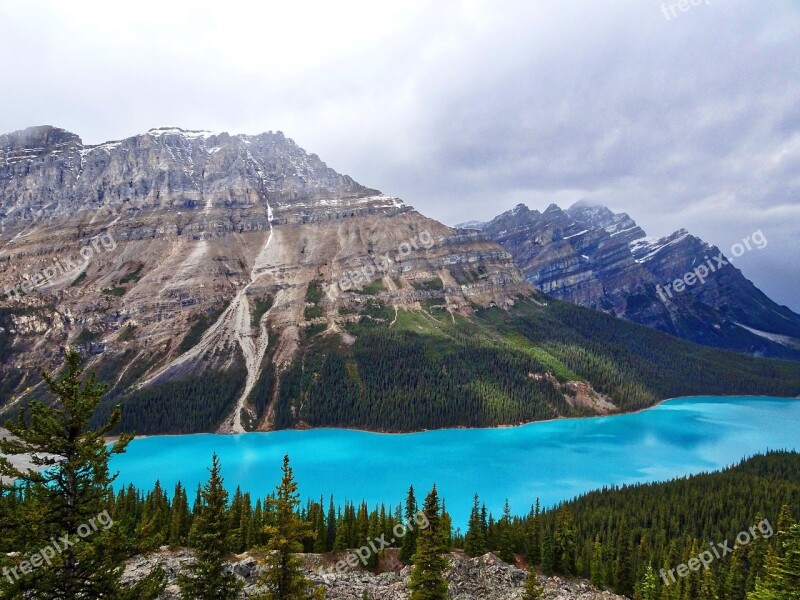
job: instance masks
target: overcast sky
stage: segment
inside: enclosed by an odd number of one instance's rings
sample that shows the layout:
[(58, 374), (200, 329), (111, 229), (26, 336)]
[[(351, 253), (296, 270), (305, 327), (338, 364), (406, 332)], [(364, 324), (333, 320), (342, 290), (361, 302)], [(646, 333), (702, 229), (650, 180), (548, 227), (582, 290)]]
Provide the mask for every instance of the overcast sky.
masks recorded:
[(554, 201), (564, 208), (578, 199), (589, 199), (630, 214), (652, 235), (661, 236), (683, 226), (728, 253), (732, 245), (760, 228), (768, 240), (767, 248), (745, 254), (734, 262), (770, 296), (800, 312), (800, 2), (793, 0), (698, 0), (684, 12), (658, 0), (363, 1), (219, 2), (49, 2), (0, 0), (0, 132), (47, 123), (71, 130), (90, 143), (122, 138), (162, 125), (245, 133), (280, 130), (335, 168), (362, 183), (400, 197), (424, 213), (450, 224), (473, 219), (487, 219), (521, 202), (541, 210)]

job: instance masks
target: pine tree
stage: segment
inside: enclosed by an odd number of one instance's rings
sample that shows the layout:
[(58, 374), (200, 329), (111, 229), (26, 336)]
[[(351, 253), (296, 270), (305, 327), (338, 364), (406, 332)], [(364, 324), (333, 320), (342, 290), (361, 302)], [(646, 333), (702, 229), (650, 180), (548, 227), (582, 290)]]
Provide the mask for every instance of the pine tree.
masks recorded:
[[(367, 541), (372, 541), (379, 537), (380, 522), (377, 509), (370, 514), (369, 521), (369, 528), (367, 537)], [(365, 566), (368, 569), (373, 569), (377, 567), (381, 558), (385, 554), (382, 548), (379, 552), (371, 552), (368, 557)]]
[(0, 457), (0, 476), (16, 477), (16, 486), (25, 490), (24, 500), (19, 505), (12, 528), (18, 533), (11, 536), (19, 544), (15, 549), (20, 557), (32, 555), (53, 544), (52, 539), (67, 535), (77, 542), (63, 549), (47, 563), (11, 582), (6, 578), (0, 579), (0, 592), (4, 597), (25, 596), (44, 600), (60, 598), (155, 598), (164, 586), (164, 571), (158, 570), (135, 587), (122, 589), (121, 583), (128, 541), (121, 536), (122, 530), (113, 523), (108, 512), (113, 497), (111, 485), (116, 476), (110, 475), (108, 465), (111, 455), (123, 453), (133, 436), (122, 435), (108, 448), (104, 437), (120, 423), (121, 411), (117, 405), (106, 423), (97, 429), (90, 428), (90, 422), (107, 387), (97, 383), (94, 372), (84, 376), (80, 355), (68, 349), (62, 374), (41, 373), (49, 391), (56, 399), (51, 405), (35, 400), (6, 426), (12, 437), (0, 440), (0, 454), (11, 455), (30, 454), (34, 465), (46, 469), (35, 471), (19, 471), (4, 457)]
[(535, 571), (532, 566), (529, 566), (526, 581), (524, 594), (521, 600), (540, 600), (544, 598), (544, 590)]
[(645, 570), (643, 577), (638, 587), (639, 589), (638, 597), (642, 600), (657, 600), (657, 579), (654, 571), (651, 565), (648, 565)]
[(604, 588), (606, 583), (605, 578), (605, 566), (603, 552), (603, 548), (598, 537), (596, 538), (593, 547), (590, 565), (590, 581), (596, 588), (600, 589)]
[(800, 525), (791, 525), (783, 538), (781, 551), (782, 555), (774, 555), (775, 559), (769, 566), (764, 580), (758, 582), (756, 590), (747, 595), (747, 600), (800, 600)]
[(697, 600), (719, 600), (717, 592), (717, 588), (713, 572), (709, 569), (704, 569), (699, 593)]
[(792, 525), (788, 531), (788, 535), (783, 542), (783, 555), (780, 559), (777, 571), (778, 589), (792, 600), (800, 599), (800, 525)]
[(288, 455), (284, 455), (281, 481), (276, 490), (274, 498), (267, 499), (274, 511), (274, 524), (267, 527), (270, 538), (267, 547), (266, 570), (259, 583), (267, 589), (259, 596), (259, 600), (307, 600), (316, 596), (311, 583), (304, 575), (302, 559), (296, 555), (304, 550), (302, 540), (313, 533), (309, 525), (301, 521), (297, 513), (300, 502)]
[(209, 479), (200, 492), (200, 499), (195, 514), (191, 539), (191, 546), (195, 554), (195, 562), (188, 564), (185, 573), (179, 575), (178, 580), (182, 598), (189, 600), (204, 600), (208, 598), (216, 598), (220, 600), (232, 600), (236, 598), (243, 585), (232, 572), (226, 571), (228, 550), (227, 545), (229, 526), (227, 515), (228, 494), (224, 487), (219, 459), (214, 453)]
[(506, 499), (504, 506), (503, 515), (498, 525), (498, 555), (500, 559), (509, 564), (515, 564), (515, 559), (514, 546), (511, 529), (511, 514), (508, 499)]
[(239, 524), (240, 537), (239, 535), (240, 546), (236, 551), (237, 553), (242, 552), (251, 548), (247, 542), (251, 534), (252, 526), (253, 513), (251, 501), (251, 497), (249, 493), (244, 493), (242, 499), (242, 507)]
[[(414, 555), (416, 551), (416, 546), (418, 535), (418, 531), (408, 528), (401, 544), (400, 559), (404, 564), (412, 564)], [(413, 486), (410, 486), (406, 500), (405, 511), (406, 523), (413, 523), (418, 510), (418, 507), (414, 492)]]
[(161, 487), (160, 483), (157, 479), (153, 489), (147, 494), (142, 515), (136, 530), (137, 547), (144, 552), (151, 552), (164, 545), (168, 539), (169, 531), (169, 505), (166, 495)]
[(555, 570), (566, 575), (571, 575), (575, 573), (576, 534), (574, 523), (574, 519), (571, 510), (565, 505), (559, 509), (556, 518), (556, 527), (554, 536)]
[(327, 543), (327, 530), (323, 506), (323, 498), (321, 497), (315, 517), (315, 527), (316, 535), (314, 543), (314, 552), (319, 553), (324, 553), (327, 549), (326, 545)]
[(634, 577), (633, 550), (631, 537), (624, 523), (620, 528), (617, 546), (617, 557), (615, 565), (615, 587), (618, 593), (625, 595), (631, 595), (634, 587)]
[(336, 511), (333, 496), (331, 496), (327, 518), (326, 548), (327, 552), (333, 550), (337, 531), (337, 524)]
[(787, 538), (789, 530), (795, 523), (790, 510), (789, 506), (784, 504), (781, 508), (776, 528), (775, 545), (778, 556), (783, 556), (784, 544)]
[(744, 600), (745, 596), (745, 582), (744, 567), (742, 559), (743, 551), (741, 546), (736, 543), (728, 567), (728, 573), (724, 583), (724, 592), (723, 597), (727, 600)]
[(464, 549), (467, 556), (472, 557), (484, 556), (489, 550), (486, 540), (485, 528), (481, 518), (481, 514), (478, 494), (475, 494), (472, 508), (468, 524), (468, 529), (464, 541)]
[(189, 511), (187, 493), (179, 481), (175, 487), (171, 509), (169, 539), (169, 544), (172, 548), (183, 546), (188, 542), (188, 533), (190, 528), (191, 518)]
[(539, 497), (537, 498), (535, 505), (532, 509), (532, 513), (529, 518), (530, 524), (530, 532), (528, 536), (526, 554), (528, 562), (534, 565), (539, 565), (541, 562), (541, 531), (540, 514), (541, 510)]
[(542, 543), (541, 564), (543, 573), (548, 576), (553, 575), (555, 567), (555, 551), (554, 547), (553, 536), (551, 532), (547, 530), (544, 535)]
[(452, 548), (453, 541), (452, 528), (452, 519), (446, 508), (446, 504), (444, 498), (442, 499), (441, 522), (441, 526), (444, 538), (443, 540), (445, 549), (449, 552)]
[(246, 534), (240, 526), (243, 512), (243, 493), (238, 485), (232, 499), (228, 513), (229, 526), (227, 544), (230, 551), (237, 552), (242, 551), (244, 544), (244, 535)]
[(263, 529), (264, 527), (264, 520), (261, 499), (257, 499), (253, 514), (252, 524), (248, 536), (248, 542), (247, 547), (252, 549), (264, 543)]
[(446, 600), (448, 596), (448, 585), (442, 574), (448, 566), (448, 562), (444, 555), (445, 549), (441, 527), (439, 498), (435, 484), (425, 499), (423, 506), (423, 513), (428, 521), (428, 526), (424, 529), (419, 530), (417, 541), (417, 551), (413, 557), (414, 567), (412, 571), (409, 587), (411, 591), (411, 600)]

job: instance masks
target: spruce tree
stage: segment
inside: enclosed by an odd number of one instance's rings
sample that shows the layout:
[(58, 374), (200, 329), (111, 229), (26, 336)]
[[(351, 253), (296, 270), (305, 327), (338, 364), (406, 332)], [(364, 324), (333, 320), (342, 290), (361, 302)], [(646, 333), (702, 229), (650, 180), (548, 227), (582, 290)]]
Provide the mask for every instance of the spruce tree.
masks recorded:
[(187, 493), (179, 481), (175, 487), (170, 513), (169, 545), (174, 548), (184, 546), (188, 541), (188, 534), (191, 522), (191, 516), (189, 512)]
[(743, 558), (744, 552), (739, 544), (736, 544), (728, 565), (728, 573), (724, 583), (724, 593), (723, 595), (726, 600), (744, 600), (746, 591), (745, 588), (745, 580)]
[(326, 552), (327, 536), (327, 530), (323, 505), (324, 500), (320, 496), (320, 501), (315, 516), (315, 529), (314, 552), (318, 553), (322, 553)]
[(444, 498), (442, 499), (441, 522), (441, 527), (444, 538), (444, 544), (445, 550), (449, 552), (452, 548), (453, 543), (452, 524), (452, 519), (446, 508), (446, 504)]
[[(401, 544), (400, 559), (404, 564), (411, 564), (413, 561), (413, 557), (416, 551), (418, 532), (414, 529), (408, 528), (405, 535), (402, 540)], [(405, 518), (407, 524), (413, 524), (418, 508), (413, 486), (409, 488), (405, 506)]]
[(554, 537), (555, 570), (566, 575), (571, 575), (575, 573), (576, 534), (574, 523), (574, 519), (571, 511), (566, 505), (559, 508), (556, 518), (556, 527)]
[[(112, 455), (123, 453), (134, 436), (122, 434), (108, 447), (105, 438), (120, 423), (121, 411), (118, 405), (103, 425), (96, 429), (89, 426), (107, 386), (97, 383), (94, 372), (85, 375), (78, 352), (67, 350), (65, 357), (65, 365), (60, 374), (41, 374), (54, 401), (47, 403), (36, 400), (20, 412), (17, 419), (5, 424), (12, 437), (0, 440), (0, 454), (10, 455), (29, 454), (35, 467), (43, 470), (24, 471), (14, 468), (6, 458), (0, 456), (0, 476), (16, 478), (15, 487), (25, 489), (24, 498), (19, 504), (12, 533), (18, 560), (42, 558), (40, 551), (57, 543), (64, 547), (48, 561), (25, 573), (19, 570), (20, 564), (7, 565), (21, 576), (0, 578), (0, 594), (4, 597), (34, 597), (41, 600), (71, 598), (115, 599), (120, 598), (155, 598), (164, 586), (164, 572), (159, 569), (135, 586), (123, 588), (120, 582), (129, 544), (110, 517), (113, 496), (111, 485), (117, 475), (110, 475), (108, 463)], [(72, 545), (57, 541), (68, 535)]]
[(641, 581), (638, 587), (638, 597), (641, 600), (657, 600), (657, 579), (654, 571), (651, 565), (648, 565), (645, 570)]
[(598, 537), (596, 538), (593, 546), (590, 567), (590, 583), (600, 590), (605, 587), (605, 565), (603, 553), (603, 548)]
[(526, 547), (526, 556), (529, 563), (538, 566), (541, 562), (541, 522), (540, 515), (541, 511), (539, 498), (537, 498), (535, 505), (532, 509), (529, 519), (529, 532), (527, 536)]
[(631, 538), (627, 528), (623, 523), (620, 529), (617, 546), (617, 556), (615, 566), (615, 587), (618, 593), (625, 595), (632, 595), (634, 586), (634, 564), (633, 547)]
[(232, 600), (236, 598), (243, 585), (232, 572), (226, 569), (228, 552), (227, 545), (229, 526), (227, 515), (228, 494), (224, 487), (220, 472), (221, 468), (218, 456), (213, 454), (209, 479), (200, 492), (200, 498), (195, 514), (191, 538), (191, 546), (195, 554), (195, 561), (187, 565), (186, 572), (179, 575), (178, 580), (182, 598), (189, 600), (204, 600), (208, 598), (216, 598), (220, 600)]
[(505, 562), (513, 565), (515, 561), (514, 545), (511, 528), (511, 514), (508, 499), (506, 499), (504, 506), (503, 515), (498, 524), (498, 557)]
[(304, 576), (302, 558), (297, 555), (303, 550), (303, 538), (313, 534), (311, 527), (299, 518), (297, 511), (300, 501), (288, 455), (284, 455), (281, 481), (274, 496), (268, 499), (274, 514), (274, 523), (266, 528), (270, 538), (266, 548), (267, 556), (265, 563), (266, 569), (259, 582), (265, 589), (258, 600), (306, 600), (319, 596), (313, 589), (310, 581)]
[(790, 529), (795, 523), (790, 510), (789, 506), (784, 504), (781, 508), (777, 523), (775, 539), (775, 545), (778, 556), (783, 556), (784, 550), (784, 544), (787, 538)]
[(441, 530), (440, 507), (437, 489), (435, 485), (425, 499), (423, 506), (423, 513), (428, 521), (428, 526), (424, 529), (419, 530), (417, 541), (417, 549), (413, 559), (414, 565), (409, 586), (411, 593), (410, 600), (445, 600), (449, 597), (447, 581), (442, 576), (449, 563), (444, 555), (445, 551), (444, 536)]
[(544, 535), (542, 543), (541, 562), (542, 570), (544, 574), (549, 576), (554, 574), (555, 564), (555, 551), (554, 547), (553, 536), (551, 532), (547, 530)]
[(697, 600), (719, 600), (717, 592), (717, 587), (714, 578), (713, 572), (709, 569), (704, 569), (699, 593)]
[(800, 599), (800, 525), (792, 525), (789, 530), (788, 535), (783, 542), (783, 555), (779, 561), (777, 570), (778, 588), (788, 599), (795, 600)]
[(327, 518), (326, 546), (326, 550), (329, 551), (333, 550), (336, 537), (337, 527), (337, 516), (333, 496), (331, 496), (330, 501)]
[(464, 549), (467, 556), (472, 557), (477, 557), (486, 554), (489, 550), (488, 546), (486, 542), (485, 528), (481, 518), (481, 514), (478, 494), (474, 494), (473, 505), (469, 518), (468, 529), (464, 541)]
[(782, 538), (780, 551), (782, 555), (776, 554), (767, 569), (765, 579), (758, 582), (756, 590), (747, 595), (747, 600), (800, 600), (800, 525), (792, 525)]
[(524, 594), (521, 600), (542, 600), (544, 597), (544, 590), (532, 565), (528, 569), (527, 577)]

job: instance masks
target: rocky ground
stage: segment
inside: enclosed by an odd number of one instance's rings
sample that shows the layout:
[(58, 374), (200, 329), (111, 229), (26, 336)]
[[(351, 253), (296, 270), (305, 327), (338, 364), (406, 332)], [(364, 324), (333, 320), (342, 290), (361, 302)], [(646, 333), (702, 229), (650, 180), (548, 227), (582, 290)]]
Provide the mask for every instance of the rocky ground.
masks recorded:
[[(304, 556), (309, 578), (316, 584), (326, 586), (326, 598), (330, 600), (361, 600), (365, 590), (371, 600), (407, 600), (410, 596), (407, 586), (411, 569), (397, 563), (396, 556), (391, 551), (381, 565), (377, 574), (356, 569), (338, 573), (332, 568), (337, 558), (330, 555), (309, 554)], [(491, 553), (471, 559), (460, 553), (449, 554), (450, 568), (445, 575), (449, 583), (452, 600), (520, 600), (523, 596), (526, 571), (506, 563)], [(172, 551), (164, 549), (156, 553), (132, 560), (126, 567), (125, 580), (138, 580), (158, 565), (167, 571), (169, 583), (161, 598), (168, 600), (180, 598), (175, 576), (193, 559), (189, 550)], [(626, 600), (607, 591), (599, 591), (583, 581), (551, 577), (542, 579), (546, 600)], [(236, 556), (230, 568), (246, 582), (242, 598), (252, 597), (257, 589), (257, 581), (262, 568), (253, 555)]]

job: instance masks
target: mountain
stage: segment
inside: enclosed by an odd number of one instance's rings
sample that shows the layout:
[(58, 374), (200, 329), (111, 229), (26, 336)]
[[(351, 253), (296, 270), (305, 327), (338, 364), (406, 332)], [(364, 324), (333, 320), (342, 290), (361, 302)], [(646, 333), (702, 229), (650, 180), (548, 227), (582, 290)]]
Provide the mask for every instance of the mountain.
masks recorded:
[[(800, 315), (772, 301), (741, 273), (720, 250), (682, 229), (662, 239), (649, 238), (629, 215), (615, 213), (605, 207), (580, 202), (564, 210), (553, 204), (541, 213), (521, 204), (488, 222), (456, 226), (485, 232), (511, 253), (526, 280), (545, 293), (582, 306), (598, 309), (700, 344), (760, 356), (800, 360)], [(763, 247), (767, 240), (757, 231), (747, 242), (752, 249)]]
[[(510, 253), (481, 231), (452, 229), (419, 213), (411, 207), (334, 171), (279, 132), (252, 136), (163, 128), (117, 141), (87, 146), (73, 133), (45, 125), (0, 136), (0, 287), (6, 292), (0, 308), (0, 417), (12, 415), (29, 401), (47, 396), (37, 370), (56, 368), (66, 347), (76, 348), (109, 387), (103, 408), (107, 413), (115, 403), (123, 404), (123, 428), (145, 433), (246, 430), (312, 426), (343, 426), (396, 431), (464, 425), (482, 426), (637, 409), (669, 396), (703, 393), (800, 394), (800, 365), (765, 361), (705, 349), (593, 312), (549, 299), (525, 282)], [(702, 368), (703, 378), (685, 382), (685, 374)]]

